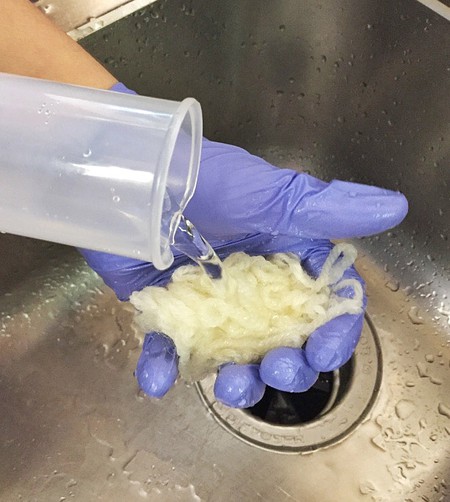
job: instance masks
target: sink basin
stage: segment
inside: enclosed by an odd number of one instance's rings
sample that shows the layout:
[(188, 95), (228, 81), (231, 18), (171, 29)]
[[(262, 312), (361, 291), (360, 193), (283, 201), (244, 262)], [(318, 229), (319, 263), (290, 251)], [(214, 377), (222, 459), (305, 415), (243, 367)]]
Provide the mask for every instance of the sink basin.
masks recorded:
[[(213, 400), (209, 379), (191, 387), (180, 381), (163, 400), (150, 400), (139, 392), (132, 374), (139, 354), (139, 336), (132, 324), (133, 311), (128, 304), (120, 303), (72, 248), (9, 235), (0, 238), (0, 388), (3, 399), (0, 417), (0, 499), (5, 501), (122, 500), (203, 501), (247, 500), (328, 502), (343, 501), (450, 501), (450, 240), (448, 97), (446, 58), (449, 22), (419, 2), (352, 0), (329, 5), (306, 0), (277, 2), (174, 0), (153, 4), (83, 39), (81, 43), (122, 81), (142, 94), (173, 99), (195, 96), (203, 105), (206, 136), (239, 145), (279, 166), (305, 170), (326, 180), (340, 178), (402, 190), (410, 200), (410, 214), (401, 226), (386, 234), (356, 241), (359, 252), (357, 267), (366, 281), (369, 301), (363, 338), (350, 365), (321, 382), (329, 394), (316, 416), (290, 423), (295, 410), (285, 419), (269, 420), (269, 414), (225, 409)], [(280, 416), (291, 406), (285, 396), (276, 396), (277, 404), (284, 403)]]

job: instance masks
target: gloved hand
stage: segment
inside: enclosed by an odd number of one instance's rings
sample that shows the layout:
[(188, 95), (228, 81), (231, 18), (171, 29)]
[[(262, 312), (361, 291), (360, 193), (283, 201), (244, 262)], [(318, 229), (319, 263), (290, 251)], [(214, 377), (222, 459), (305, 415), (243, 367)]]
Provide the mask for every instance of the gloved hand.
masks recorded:
[[(238, 147), (212, 142), (204, 139), (197, 189), (185, 212), (186, 217), (193, 222), (222, 258), (237, 251), (260, 255), (282, 252), (292, 252), (298, 255), (304, 268), (313, 276), (317, 276), (333, 245), (329, 240), (367, 236), (381, 232), (400, 224), (407, 212), (407, 201), (402, 194), (379, 188), (341, 181), (323, 182), (309, 175), (286, 169), (279, 169)], [(335, 370), (349, 360), (360, 337), (364, 316), (346, 314), (333, 319), (313, 333), (308, 340), (304, 349), (281, 347), (266, 354), (260, 365), (254, 364), (245, 365), (227, 364), (218, 370), (214, 391), (217, 399), (231, 407), (251, 407), (262, 398), (266, 384), (283, 391), (302, 392), (312, 386), (320, 372)], [(151, 264), (133, 259), (87, 250), (81, 250), (88, 263), (115, 292), (119, 299), (127, 300), (131, 293), (150, 285), (166, 285), (176, 267), (190, 263), (189, 259), (177, 252), (171, 269), (163, 271), (156, 270)], [(146, 334), (136, 373), (139, 386), (150, 396), (161, 397), (169, 390), (178, 375), (176, 350), (171, 340), (161, 333)], [(364, 283), (352, 266), (344, 273), (346, 278), (355, 278)], [(339, 294), (352, 295), (351, 291), (344, 289)], [(118, 85), (115, 90), (125, 91), (124, 86)]]

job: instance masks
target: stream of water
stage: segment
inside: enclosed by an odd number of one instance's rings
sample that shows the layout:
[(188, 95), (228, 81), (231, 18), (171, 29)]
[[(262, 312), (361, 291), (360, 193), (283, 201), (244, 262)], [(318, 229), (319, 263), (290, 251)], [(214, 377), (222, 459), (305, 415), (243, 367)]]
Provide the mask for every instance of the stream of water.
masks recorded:
[(218, 279), (222, 277), (222, 262), (212, 247), (189, 220), (182, 216), (177, 230), (174, 237), (173, 247), (174, 247), (197, 263), (212, 279)]

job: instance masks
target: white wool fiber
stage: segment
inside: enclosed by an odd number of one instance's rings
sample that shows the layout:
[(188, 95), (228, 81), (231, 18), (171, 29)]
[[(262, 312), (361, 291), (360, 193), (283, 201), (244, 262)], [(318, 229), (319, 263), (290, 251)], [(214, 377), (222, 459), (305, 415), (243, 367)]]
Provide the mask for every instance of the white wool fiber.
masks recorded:
[[(341, 280), (345, 270), (355, 262), (356, 250), (352, 245), (342, 243), (335, 246), (326, 261), (318, 278), (313, 280), (302, 268), (298, 256), (288, 253), (279, 253), (265, 257), (261, 256), (250, 256), (242, 252), (232, 254), (223, 261), (223, 278), (212, 280), (200, 267), (192, 265), (181, 267), (174, 272), (171, 282), (165, 287), (148, 287), (132, 294), (130, 301), (138, 311), (136, 318), (138, 325), (145, 333), (155, 331), (164, 333), (174, 341), (179, 357), (180, 376), (189, 381), (198, 380), (225, 362), (245, 363), (258, 362), (270, 350), (280, 346), (301, 347), (313, 331), (330, 320), (345, 313), (354, 314), (362, 313), (363, 293), (361, 284), (355, 279)], [(345, 287), (353, 289), (353, 298), (338, 297), (337, 292)]]

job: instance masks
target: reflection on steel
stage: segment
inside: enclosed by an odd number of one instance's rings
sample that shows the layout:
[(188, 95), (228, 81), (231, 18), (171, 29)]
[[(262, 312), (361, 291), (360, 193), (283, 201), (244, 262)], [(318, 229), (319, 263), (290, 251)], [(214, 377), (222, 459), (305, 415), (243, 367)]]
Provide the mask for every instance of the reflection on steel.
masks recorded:
[(450, 21), (450, 7), (446, 5), (438, 0), (418, 0), (418, 1), (432, 10), (446, 19)]

